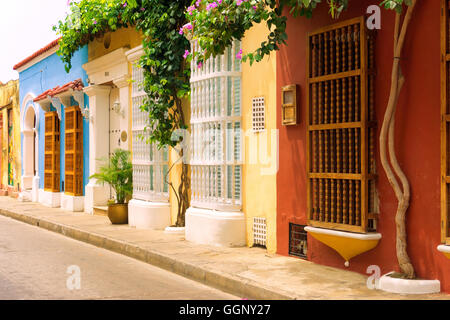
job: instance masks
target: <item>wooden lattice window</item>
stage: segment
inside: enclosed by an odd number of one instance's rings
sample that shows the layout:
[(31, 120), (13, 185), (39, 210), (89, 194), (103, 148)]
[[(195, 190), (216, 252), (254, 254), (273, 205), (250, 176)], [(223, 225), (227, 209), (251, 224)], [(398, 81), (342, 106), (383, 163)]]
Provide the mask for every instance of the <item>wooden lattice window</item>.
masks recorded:
[(375, 185), (374, 180), (376, 171), (374, 157), (375, 125), (373, 84), (374, 54), (374, 37), (366, 30), (364, 16), (328, 26), (308, 35), (308, 64), (309, 68), (308, 87), (308, 162), (308, 210), (309, 224), (313, 226), (362, 233), (374, 230), (376, 226), (375, 201)]
[(450, 246), (450, 206), (449, 202), (450, 198), (450, 146), (449, 142), (450, 130), (450, 104), (449, 100), (450, 94), (450, 36), (450, 25), (449, 21), (450, 11), (450, 5), (447, 0), (441, 0), (441, 58), (441, 214), (442, 218), (441, 227), (442, 242)]
[(72, 196), (83, 196), (83, 118), (79, 107), (76, 106), (65, 108), (65, 193)]
[(57, 112), (47, 112), (45, 115), (45, 158), (44, 187), (45, 191), (56, 192), (60, 192), (60, 124)]

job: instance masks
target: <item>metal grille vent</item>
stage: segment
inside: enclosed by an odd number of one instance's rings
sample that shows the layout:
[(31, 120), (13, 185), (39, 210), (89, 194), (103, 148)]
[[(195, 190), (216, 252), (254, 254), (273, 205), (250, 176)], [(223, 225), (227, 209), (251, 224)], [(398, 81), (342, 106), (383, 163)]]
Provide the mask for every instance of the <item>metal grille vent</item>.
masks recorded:
[(289, 225), (289, 255), (295, 256), (303, 258), (307, 258), (307, 232), (304, 230), (305, 226), (291, 223)]
[(259, 132), (264, 131), (265, 127), (265, 98), (263, 97), (259, 97), (257, 98), (253, 98), (252, 101), (252, 112), (253, 128), (253, 132)]
[(266, 247), (267, 237), (267, 229), (266, 218), (263, 218), (255, 217), (253, 221), (253, 229), (254, 245), (257, 245)]

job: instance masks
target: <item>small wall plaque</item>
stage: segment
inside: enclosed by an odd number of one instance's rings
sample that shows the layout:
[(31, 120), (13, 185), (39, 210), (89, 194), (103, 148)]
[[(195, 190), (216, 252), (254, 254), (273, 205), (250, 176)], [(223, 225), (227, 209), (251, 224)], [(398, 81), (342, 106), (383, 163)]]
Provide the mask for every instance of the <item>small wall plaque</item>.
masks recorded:
[(289, 85), (282, 88), (282, 125), (288, 126), (289, 125), (297, 125), (297, 94), (298, 90), (297, 89), (297, 85)]

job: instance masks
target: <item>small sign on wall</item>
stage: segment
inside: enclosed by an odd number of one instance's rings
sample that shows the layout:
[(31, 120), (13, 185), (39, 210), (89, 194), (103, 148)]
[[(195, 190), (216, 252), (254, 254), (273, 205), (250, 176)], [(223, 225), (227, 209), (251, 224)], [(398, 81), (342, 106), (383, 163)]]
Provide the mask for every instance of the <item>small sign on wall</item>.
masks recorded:
[(297, 125), (298, 120), (297, 107), (297, 85), (289, 85), (282, 88), (282, 125), (286, 126), (293, 125)]

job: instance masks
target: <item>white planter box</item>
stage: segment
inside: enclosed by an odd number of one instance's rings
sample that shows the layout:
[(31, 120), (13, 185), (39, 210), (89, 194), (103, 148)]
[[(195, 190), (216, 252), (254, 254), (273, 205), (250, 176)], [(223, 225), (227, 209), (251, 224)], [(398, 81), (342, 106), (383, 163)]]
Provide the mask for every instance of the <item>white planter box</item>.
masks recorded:
[(163, 230), (170, 225), (171, 220), (170, 217), (170, 204), (162, 202), (150, 202), (132, 199), (129, 203), (128, 208), (129, 222), (129, 226), (134, 227), (138, 229), (144, 229)]
[(186, 227), (185, 232), (186, 236), (186, 240), (196, 243), (218, 246), (237, 247), (246, 245), (246, 230), (245, 215), (241, 212), (225, 212), (194, 208), (188, 208), (186, 215)]

